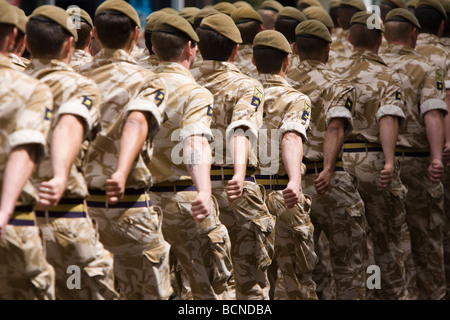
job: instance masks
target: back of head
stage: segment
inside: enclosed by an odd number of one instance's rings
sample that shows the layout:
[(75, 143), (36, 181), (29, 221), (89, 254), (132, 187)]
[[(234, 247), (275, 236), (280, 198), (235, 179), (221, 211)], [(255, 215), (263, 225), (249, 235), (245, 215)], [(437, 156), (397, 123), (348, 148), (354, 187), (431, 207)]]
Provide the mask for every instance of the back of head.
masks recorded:
[(290, 45), (286, 38), (280, 32), (273, 30), (266, 30), (259, 33), (255, 38), (253, 44), (253, 55), (256, 67), (259, 73), (277, 74), (281, 71), (283, 63), (287, 56), (292, 53)]
[(281, 32), (285, 36), (287, 40), (291, 43), (295, 42), (295, 29), (298, 24), (302, 22), (307, 20), (307, 18), (304, 13), (303, 13), (298, 9), (294, 7), (289, 6), (285, 6), (278, 14), (275, 23), (275, 30)]
[(427, 33), (435, 35), (439, 35), (441, 23), (448, 18), (444, 8), (441, 3), (437, 0), (419, 0), (416, 6), (415, 11), (415, 15), (417, 19), (422, 27), (419, 33)]
[(385, 33), (386, 39), (390, 42), (395, 42), (400, 43), (407, 44), (411, 32), (415, 27), (418, 31), (421, 27), (417, 19), (408, 9), (404, 8), (398, 8), (390, 11), (386, 16), (384, 25), (385, 29)]
[(306, 8), (302, 11), (308, 19), (311, 20), (317, 20), (323, 23), (327, 28), (331, 29), (335, 26), (332, 19), (328, 13), (327, 11), (320, 7), (315, 6), (311, 6), (311, 7)]
[(199, 43), (198, 45), (202, 56), (204, 60), (227, 61), (231, 56), (235, 45), (243, 42), (239, 30), (230, 16), (221, 13), (217, 13), (206, 17), (202, 21), (200, 25), (196, 30), (199, 38)]
[(90, 44), (92, 35), (92, 30), (94, 26), (91, 18), (89, 14), (84, 10), (80, 8), (76, 7), (70, 7), (65, 10), (71, 17), (74, 23), (77, 27), (78, 39), (75, 44), (75, 48), (78, 49), (83, 50)]
[(261, 31), (262, 27), (263, 21), (261, 17), (257, 11), (252, 8), (244, 7), (235, 9), (230, 16), (235, 23), (241, 34), (242, 40), (242, 44), (252, 44), (255, 36)]
[(274, 27), (277, 15), (283, 8), (282, 4), (276, 1), (269, 0), (265, 0), (261, 5), (258, 10), (258, 12), (263, 20), (263, 28), (266, 30), (273, 29)]
[(203, 19), (208, 16), (217, 13), (221, 13), (217, 10), (209, 7), (208, 7), (201, 9), (194, 17), (194, 23), (193, 25), (195, 31), (200, 25)]
[(341, 0), (340, 4), (338, 8), (338, 17), (340, 25), (344, 30), (348, 30), (349, 29), (351, 24), (350, 23), (351, 19), (355, 13), (362, 11), (366, 11), (365, 3), (361, 0)]
[(406, 5), (405, 0), (381, 0), (380, 7), (380, 14), (382, 21), (384, 21), (387, 14), (392, 10), (398, 8), (406, 8)]
[(321, 59), (325, 55), (327, 60), (328, 58), (326, 48), (332, 41), (331, 36), (328, 29), (324, 24), (317, 20), (308, 20), (301, 23), (297, 26), (295, 31), (296, 37), (296, 45), (301, 59), (304, 60), (310, 59), (317, 60)]
[(140, 28), (140, 20), (138, 15), (134, 8), (124, 0), (107, 0), (98, 7), (95, 13), (95, 24), (99, 40), (105, 47), (113, 49), (123, 49), (129, 41), (131, 35), (134, 31), (136, 27)]
[(38, 58), (59, 58), (63, 44), (68, 38), (73, 37), (75, 42), (78, 39), (77, 32), (69, 15), (61, 8), (51, 5), (44, 5), (35, 9), (29, 18), (26, 29), (28, 46), (33, 57)]
[(374, 51), (378, 51), (378, 47), (381, 42), (382, 32), (384, 32), (384, 27), (381, 21), (373, 21), (374, 17), (376, 19), (372, 13), (368, 12), (361, 11), (354, 14), (350, 22), (351, 25), (349, 33), (349, 39), (352, 44), (355, 48), (369, 50)]
[(153, 54), (151, 37), (153, 29), (155, 28), (156, 22), (159, 19), (163, 16), (169, 14), (163, 11), (155, 11), (148, 15), (146, 19), (146, 23), (144, 33), (145, 43), (146, 47), (151, 54)]
[[(13, 30), (15, 28), (18, 21), (17, 15), (12, 5), (11, 5), (4, 0), (0, 0), (0, 48), (4, 45), (7, 37)], [(1, 52), (6, 55), (9, 52), (11, 48), (7, 48), (7, 52)]]

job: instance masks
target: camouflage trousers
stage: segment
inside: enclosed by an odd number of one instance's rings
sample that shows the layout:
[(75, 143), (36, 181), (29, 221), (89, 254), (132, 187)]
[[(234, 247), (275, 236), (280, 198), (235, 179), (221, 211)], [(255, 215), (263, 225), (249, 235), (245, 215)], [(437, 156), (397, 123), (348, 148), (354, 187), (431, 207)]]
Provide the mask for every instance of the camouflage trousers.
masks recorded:
[(446, 299), (450, 299), (450, 167), (446, 167), (444, 177), (442, 181), (444, 188), (444, 199), (445, 221), (444, 244), (444, 259), (445, 265), (446, 287)]
[(444, 239), (445, 220), (444, 205), (444, 193), (442, 183), (434, 184), (430, 182), (428, 171), (428, 167), (431, 162), (430, 157), (418, 157), (400, 156), (398, 158), (401, 164), (401, 179), (408, 189), (405, 205), (406, 211), (406, 218), (410, 235), (412, 255), (414, 262), (416, 274), (416, 282), (419, 296), (418, 299), (442, 299), (446, 294), (444, 261), (444, 249), (443, 245)]
[[(366, 290), (364, 260), (366, 238), (368, 227), (364, 211), (364, 204), (356, 187), (354, 179), (345, 171), (335, 171), (332, 175), (328, 191), (322, 195), (317, 194), (314, 184), (319, 172), (308, 173), (309, 169), (303, 179), (303, 192), (312, 196), (311, 220), (318, 229), (323, 231), (329, 243), (330, 261), (336, 292), (336, 299), (352, 300), (357, 299), (364, 299)], [(315, 242), (319, 241), (317, 232)]]
[[(47, 211), (36, 210), (37, 222), (45, 244), (47, 261), (54, 267), (56, 276), (55, 288), (57, 299), (66, 300), (105, 300), (118, 299), (119, 295), (115, 289), (112, 254), (104, 248), (98, 237), (98, 233), (91, 218), (87, 212), (87, 208), (83, 200), (71, 199), (61, 199), (57, 206)], [(76, 277), (71, 282), (72, 274)], [(68, 285), (69, 281), (72, 285)]]
[(39, 229), (35, 223), (35, 214), (31, 207), (25, 211), (16, 211), (13, 215), (5, 229), (5, 234), (0, 240), (0, 300), (55, 300), (55, 272), (53, 268), (47, 261), (45, 257), (45, 248), (43, 244)]
[(379, 146), (380, 151), (371, 151), (367, 148), (362, 148), (361, 152), (346, 152), (345, 145), (343, 160), (346, 171), (358, 179), (358, 190), (365, 206), (367, 220), (372, 238), (374, 261), (380, 269), (381, 286), (380, 290), (381, 298), (394, 300), (407, 298), (405, 264), (401, 248), (402, 232), (406, 217), (405, 208), (405, 200), (408, 189), (402, 184), (399, 174), (400, 165), (396, 161), (393, 180), (389, 188), (383, 190), (379, 186), (379, 173), (384, 167), (384, 155)]
[(266, 190), (266, 202), (270, 212), (275, 218), (274, 262), (281, 276), (273, 275), (275, 282), (282, 281), (282, 285), (275, 284), (274, 299), (282, 299), (283, 296), (290, 300), (317, 300), (316, 289), (316, 285), (312, 278), (312, 272), (318, 260), (314, 248), (314, 242), (313, 238), (314, 228), (309, 216), (311, 205), (311, 200), (309, 196), (302, 194), (299, 203), (292, 208), (288, 209), (285, 204), (282, 191)]
[(91, 191), (91, 195), (87, 202), (90, 213), (97, 223), (101, 242), (114, 256), (114, 273), (121, 299), (136, 300), (154, 300), (158, 299), (165, 300), (169, 298), (173, 292), (170, 279), (169, 253), (170, 245), (164, 240), (161, 227), (162, 219), (162, 213), (151, 205), (149, 194), (135, 191), (126, 190), (125, 196), (116, 205), (106, 205), (104, 194), (99, 190)]
[[(163, 213), (162, 231), (165, 239), (171, 246), (171, 250), (181, 268), (182, 272), (188, 280), (189, 286), (193, 299), (206, 300), (229, 300), (232, 296), (229, 282), (231, 277), (232, 267), (230, 250), (231, 246), (226, 227), (219, 220), (218, 204), (212, 196), (210, 215), (199, 224), (193, 219), (191, 211), (191, 202), (197, 197), (197, 190), (187, 191), (167, 192), (166, 187), (157, 185), (150, 189), (150, 195), (154, 206), (160, 207)], [(181, 282), (180, 287), (187, 288)]]
[(219, 218), (228, 230), (231, 243), (231, 254), (233, 265), (233, 275), (236, 287), (236, 299), (241, 300), (268, 300), (270, 287), (267, 272), (268, 267), (271, 263), (273, 255), (274, 227), (274, 220), (265, 203), (264, 194), (264, 190), (253, 181), (244, 181), (243, 195), (229, 204), (227, 198), (226, 190), (227, 180), (212, 180), (212, 192), (219, 205), (220, 214)]

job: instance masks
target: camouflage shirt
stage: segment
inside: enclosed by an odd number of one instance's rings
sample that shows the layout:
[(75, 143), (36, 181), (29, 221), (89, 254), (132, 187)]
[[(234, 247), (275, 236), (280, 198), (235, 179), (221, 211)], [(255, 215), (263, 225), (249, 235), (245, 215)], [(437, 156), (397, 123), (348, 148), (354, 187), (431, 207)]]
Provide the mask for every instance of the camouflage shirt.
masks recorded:
[(27, 66), (21, 58), (15, 54), (11, 53), (9, 53), (9, 58), (10, 58), (12, 63), (16, 69), (20, 71), (24, 71), (27, 67)]
[[(307, 129), (309, 128), (311, 107), (311, 101), (306, 95), (296, 90), (282, 77), (278, 75), (268, 74), (259, 74), (257, 80), (262, 83), (264, 90), (264, 113), (263, 124), (260, 131), (259, 139), (259, 151), (260, 169), (262, 174), (272, 174), (286, 175), (287, 173), (282, 160), (281, 151), (281, 140), (285, 132), (296, 132), (301, 136), (304, 143), (307, 139)], [(273, 167), (274, 163), (270, 160), (279, 160), (279, 166)], [(272, 146), (279, 145), (279, 151), (272, 150)], [(270, 172), (263, 172), (266, 170)]]
[(252, 63), (253, 51), (253, 46), (249, 44), (245, 45), (240, 45), (239, 48), (238, 53), (235, 59), (234, 63), (237, 68), (244, 74), (250, 77), (255, 78), (257, 77), (258, 73), (256, 66)]
[(154, 183), (158, 183), (166, 181), (174, 181), (182, 179), (186, 177), (190, 178), (184, 162), (182, 156), (181, 150), (176, 151), (176, 156), (180, 155), (181, 159), (173, 159), (172, 153), (178, 146), (182, 149), (184, 140), (188, 137), (194, 135), (204, 135), (210, 142), (212, 138), (212, 134), (210, 128), (212, 116), (212, 112), (213, 98), (210, 92), (196, 83), (193, 77), (188, 70), (179, 64), (174, 62), (162, 62), (155, 71), (166, 81), (167, 87), (167, 96), (166, 107), (164, 113), (164, 120), (158, 133), (153, 141), (154, 151), (150, 167)]
[(120, 141), (124, 124), (129, 113), (135, 111), (143, 112), (149, 115), (149, 132), (148, 137), (131, 170), (126, 183), (126, 188), (132, 188), (137, 189), (149, 187), (151, 183), (151, 175), (148, 167), (152, 153), (151, 141), (158, 131), (164, 115), (166, 86), (165, 81), (156, 76), (153, 72), (139, 67), (131, 56), (123, 50), (117, 49), (102, 49), (94, 58), (92, 63), (84, 66), (80, 69), (81, 73), (95, 81), (98, 85), (103, 98), (100, 108), (100, 120), (101, 130), (90, 144), (86, 154), (85, 177), (90, 188), (103, 189), (107, 180), (116, 171), (119, 154)]
[(404, 99), (406, 103), (406, 107), (404, 110), (406, 118), (405, 125), (400, 128), (398, 146), (425, 149), (429, 149), (423, 117), (426, 112), (433, 110), (443, 110), (446, 114), (447, 110), (445, 102), (445, 92), (443, 89), (442, 76), (436, 66), (433, 65), (416, 51), (409, 47), (395, 44), (390, 44), (380, 55), (385, 62), (400, 75), (404, 88)]
[[(450, 79), (447, 75), (449, 74), (450, 70), (450, 51), (441, 41), (438, 37), (432, 34), (424, 33), (419, 33), (415, 49), (423, 56), (430, 60), (434, 64), (441, 70), (441, 74), (445, 76), (445, 80), (450, 80)], [(444, 84), (445, 87), (445, 81)]]
[(348, 138), (350, 140), (365, 141), (380, 144), (379, 129), (378, 121), (384, 116), (391, 116), (398, 117), (401, 125), (405, 118), (404, 109), (403, 90), (403, 86), (399, 75), (386, 65), (384, 61), (376, 54), (366, 50), (358, 50), (350, 57), (348, 61), (343, 61), (336, 65), (334, 69), (341, 77), (352, 82), (356, 90), (356, 98), (353, 121), (354, 126), (353, 131)]
[(136, 60), (137, 64), (141, 67), (152, 71), (155, 71), (160, 62), (158, 56), (157, 58), (156, 54), (150, 54), (152, 55), (148, 55), (144, 58), (139, 59), (141, 60)]
[[(69, 66), (63, 62), (58, 60), (42, 59), (32, 59), (31, 63), (26, 71), (27, 74), (41, 81), (49, 86), (53, 95), (53, 113), (51, 131), (55, 128), (60, 117), (65, 114), (73, 115), (80, 119), (84, 127), (84, 139), (91, 139), (94, 133), (93, 129), (97, 127), (99, 115), (99, 106), (101, 99), (99, 90), (95, 82), (82, 76), (76, 72)], [(66, 189), (63, 194), (63, 198), (84, 198), (88, 195), (86, 183), (79, 167), (74, 163), (71, 167), (67, 184)], [(50, 180), (53, 176), (50, 154), (36, 168), (32, 176), (32, 181), (36, 188), (44, 181)], [(51, 132), (48, 141), (49, 147), (51, 144)]]
[(229, 146), (229, 139), (236, 129), (243, 128), (252, 143), (248, 162), (250, 166), (257, 166), (256, 147), (258, 135), (258, 131), (262, 124), (264, 93), (262, 85), (255, 79), (249, 77), (241, 73), (237, 67), (232, 63), (208, 60), (204, 60), (198, 71), (199, 77), (196, 79), (198, 83), (208, 89), (214, 95), (213, 117), (211, 127), (216, 130), (215, 134), (214, 163), (217, 165), (232, 167), (233, 163), (230, 153), (227, 149)]
[(80, 49), (76, 49), (73, 54), (73, 55), (69, 64), (74, 70), (78, 70), (80, 66), (87, 64), (92, 62), (93, 58), (91, 54), (85, 51)]
[(333, 59), (330, 59), (329, 64), (332, 68), (333, 67), (335, 66), (330, 64), (335, 61), (336, 61), (336, 63), (340, 61), (344, 61), (346, 60), (354, 53), (352, 44), (351, 44), (347, 38), (348, 34), (349, 34), (349, 30), (342, 30), (342, 32), (338, 33), (336, 36), (336, 40), (332, 40), (334, 41), (330, 44), (330, 52), (334, 51), (331, 55)]
[[(450, 49), (450, 38), (448, 37), (442, 37), (441, 39), (440, 37), (440, 41), (449, 51)], [(448, 72), (447, 73), (445, 77), (445, 87), (446, 89), (450, 89), (450, 69), (446, 71)]]
[[(37, 157), (37, 162), (40, 162), (44, 157), (46, 153), (46, 139), (50, 126), (50, 120), (52, 112), (52, 95), (50, 90), (47, 85), (32, 78), (15, 69), (9, 58), (0, 55), (0, 195), (3, 182), (3, 178), (5, 167), (9, 154), (13, 148), (21, 145), (30, 144), (35, 144), (39, 146)], [(29, 180), (24, 187), (16, 205), (30, 205), (35, 203), (38, 199), (37, 192)]]
[(286, 78), (293, 87), (305, 94), (311, 99), (312, 107), (310, 124), (311, 130), (311, 134), (304, 146), (304, 159), (311, 161), (319, 161), (323, 160), (323, 142), (328, 124), (333, 118), (342, 118), (346, 120), (345, 133), (346, 137), (352, 131), (353, 125), (352, 114), (354, 109), (355, 95), (355, 89), (352, 84), (340, 78), (325, 64), (319, 61), (311, 60), (305, 60), (298, 67), (288, 72)]

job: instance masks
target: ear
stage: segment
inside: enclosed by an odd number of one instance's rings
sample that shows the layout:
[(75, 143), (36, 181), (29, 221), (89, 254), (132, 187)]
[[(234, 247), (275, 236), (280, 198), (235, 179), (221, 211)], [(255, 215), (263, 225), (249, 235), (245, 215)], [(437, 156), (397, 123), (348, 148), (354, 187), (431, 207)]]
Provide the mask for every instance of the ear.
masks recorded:
[(342, 27), (341, 22), (341, 20), (338, 16), (337, 18), (337, 22), (339, 27)]
[(294, 53), (298, 55), (299, 55), (299, 52), (297, 47), (296, 42), (294, 42), (293, 47)]
[(445, 20), (442, 20), (440, 25), (439, 28), (438, 33), (438, 37), (442, 37), (441, 36), (444, 30), (445, 26)]
[(8, 34), (7, 41), (6, 46), (7, 44), (7, 51), (9, 52), (13, 50), (15, 44), (15, 40), (17, 36), (18, 31), (17, 28), (14, 27)]
[(252, 64), (256, 66), (255, 60), (253, 55), (251, 60), (252, 62)]
[(94, 27), (92, 31), (94, 37), (98, 42), (99, 40), (98, 33), (96, 27)]

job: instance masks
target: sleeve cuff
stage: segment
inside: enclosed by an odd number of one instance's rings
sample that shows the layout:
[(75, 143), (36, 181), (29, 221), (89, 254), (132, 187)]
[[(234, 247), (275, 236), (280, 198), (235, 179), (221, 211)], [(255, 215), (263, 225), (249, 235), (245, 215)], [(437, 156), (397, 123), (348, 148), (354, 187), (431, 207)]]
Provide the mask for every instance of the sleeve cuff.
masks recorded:
[(328, 110), (326, 117), (326, 124), (327, 128), (328, 126), (331, 121), (332, 120), (336, 118), (344, 118), (346, 121), (344, 131), (344, 136), (347, 137), (353, 130), (353, 118), (350, 112), (347, 108), (343, 107), (333, 107)]
[(384, 105), (379, 108), (379, 109), (376, 115), (378, 122), (382, 117), (387, 116), (391, 116), (398, 117), (399, 119), (399, 127), (403, 125), (405, 121), (405, 115), (401, 108), (395, 105)]
[(155, 123), (154, 124), (152, 120), (149, 124), (149, 130), (148, 137), (154, 137), (159, 130), (162, 120), (160, 109), (155, 104), (150, 101), (144, 101), (134, 100), (129, 103), (126, 107), (125, 112), (125, 117), (127, 117), (130, 113), (134, 111), (138, 111), (151, 114), (153, 119)]
[(299, 122), (286, 122), (288, 123), (284, 123), (280, 128), (280, 141), (286, 132), (293, 131), (294, 131), (300, 134), (302, 138), (302, 142), (305, 143), (307, 140), (306, 130), (304, 126)]
[(13, 148), (21, 145), (34, 144), (38, 144), (40, 147), (37, 155), (36, 156), (36, 162), (40, 162), (44, 157), (47, 151), (46, 139), (43, 133), (39, 131), (31, 130), (22, 130), (12, 133), (8, 138), (8, 146), (7, 153), (9, 154)]
[(84, 134), (83, 139), (87, 137), (92, 128), (93, 123), (92, 118), (87, 107), (81, 104), (73, 102), (69, 102), (61, 105), (58, 109), (56, 115), (56, 123), (62, 115), (67, 114), (75, 115), (79, 117), (83, 120)]
[(420, 109), (421, 117), (423, 117), (428, 111), (435, 110), (442, 110), (445, 116), (448, 112), (447, 106), (446, 104), (443, 100), (439, 99), (430, 99), (425, 101), (421, 104)]
[(249, 121), (243, 120), (239, 120), (231, 123), (228, 127), (226, 131), (226, 141), (228, 142), (233, 134), (234, 134), (235, 130), (241, 127), (247, 127), (247, 129), (243, 131), (248, 137), (252, 146), (257, 146), (258, 132), (251, 124)]

